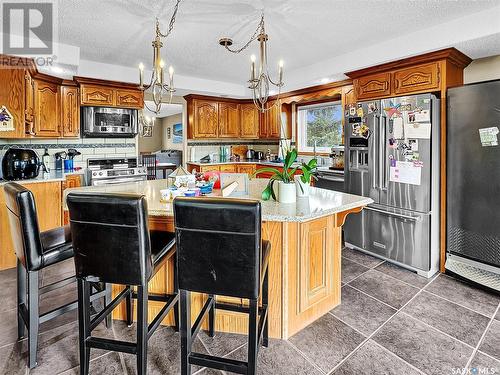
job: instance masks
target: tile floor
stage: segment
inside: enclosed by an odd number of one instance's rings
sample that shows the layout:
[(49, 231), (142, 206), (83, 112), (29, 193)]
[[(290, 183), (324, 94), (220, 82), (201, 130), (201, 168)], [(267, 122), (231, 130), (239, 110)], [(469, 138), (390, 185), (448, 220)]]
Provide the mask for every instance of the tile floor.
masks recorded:
[[(500, 373), (500, 296), (491, 294), (444, 275), (426, 279), (403, 269), (356, 251), (344, 248), (342, 262), (342, 304), (294, 336), (288, 341), (271, 340), (269, 348), (262, 348), (259, 354), (258, 374), (333, 374), (337, 375), (360, 374), (462, 374), (463, 368), (471, 368), (470, 374), (487, 374)], [(26, 367), (26, 340), (16, 342), (15, 285), (15, 270), (0, 271), (0, 374), (78, 374), (78, 332), (75, 311), (43, 325), (39, 339), (39, 366), (29, 372)], [(161, 327), (149, 342), (148, 367), (150, 374), (179, 374), (179, 335), (169, 328)], [(246, 359), (246, 336), (218, 333), (214, 339), (201, 332), (194, 346), (196, 351), (238, 359)], [(135, 356), (92, 350), (90, 374), (135, 374)], [(61, 291), (47, 295), (41, 302), (42, 311), (76, 296), (75, 285), (69, 285)], [(116, 320), (111, 331), (99, 326), (97, 332), (104, 336), (133, 340), (135, 330)], [(43, 285), (61, 274), (71, 274), (73, 265), (69, 262), (65, 266), (50, 270), (41, 275)], [(196, 373), (202, 375), (221, 374), (219, 371), (195, 368)]]

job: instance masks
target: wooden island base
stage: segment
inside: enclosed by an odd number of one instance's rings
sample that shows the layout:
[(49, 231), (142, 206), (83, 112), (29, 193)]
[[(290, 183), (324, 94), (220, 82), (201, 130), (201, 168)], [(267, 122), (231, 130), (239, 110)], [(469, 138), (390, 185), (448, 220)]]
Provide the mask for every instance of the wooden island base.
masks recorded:
[[(303, 222), (285, 222), (271, 221), (263, 222), (262, 238), (271, 242), (272, 248), (269, 264), (269, 333), (272, 338), (287, 339), (340, 304), (341, 270), (341, 228), (348, 213), (361, 211), (362, 207), (356, 208)], [(216, 310), (216, 330), (234, 333), (247, 333), (247, 315), (228, 311)], [(157, 273), (149, 283), (149, 293), (158, 293), (173, 292), (173, 256)], [(170, 231), (174, 231), (173, 218), (165, 216), (150, 216), (150, 229)], [(206, 295), (192, 293), (192, 322), (197, 316), (205, 301)], [(150, 320), (157, 314), (163, 305), (161, 302), (149, 301), (149, 316)], [(114, 319), (125, 320), (125, 306), (123, 302), (114, 312)], [(247, 301), (237, 298), (218, 296), (218, 301), (246, 304)], [(165, 318), (162, 324), (173, 325), (173, 312)], [(123, 288), (116, 285), (113, 289), (115, 295)]]

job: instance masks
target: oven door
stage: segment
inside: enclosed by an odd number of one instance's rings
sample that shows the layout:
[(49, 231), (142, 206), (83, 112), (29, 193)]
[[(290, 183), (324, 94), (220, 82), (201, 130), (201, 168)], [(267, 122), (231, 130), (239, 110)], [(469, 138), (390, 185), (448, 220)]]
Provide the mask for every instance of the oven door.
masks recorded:
[(97, 186), (110, 185), (121, 184), (137, 182), (144, 181), (146, 180), (146, 176), (136, 176), (132, 177), (113, 178), (93, 180), (92, 182), (92, 186)]
[(323, 173), (319, 172), (317, 175), (317, 180), (314, 185), (316, 187), (331, 190), (337, 191), (344, 192), (344, 177), (335, 174)]

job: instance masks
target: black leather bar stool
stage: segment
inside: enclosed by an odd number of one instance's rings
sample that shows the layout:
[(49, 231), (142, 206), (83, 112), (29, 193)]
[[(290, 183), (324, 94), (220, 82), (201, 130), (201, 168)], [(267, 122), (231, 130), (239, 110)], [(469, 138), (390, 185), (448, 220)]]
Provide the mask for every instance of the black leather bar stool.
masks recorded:
[[(183, 198), (179, 197), (174, 200), (174, 208), (179, 279), (180, 306), (181, 358), (181, 374), (186, 375), (191, 373), (191, 365), (196, 365), (243, 374), (255, 374), (258, 350), (260, 346), (261, 338), (264, 346), (268, 345), (268, 262), (271, 247), (269, 241), (261, 241), (261, 206), (259, 201), (215, 198)], [(192, 343), (196, 336), (207, 313), (209, 317), (209, 334), (213, 337), (216, 308), (249, 314), (249, 327), (248, 362), (240, 361), (192, 352)], [(190, 292), (207, 293), (208, 298), (192, 327), (191, 322)], [(249, 299), (249, 306), (216, 302), (215, 295), (228, 296)], [(259, 297), (262, 297), (262, 305), (259, 309)]]
[[(80, 374), (88, 374), (89, 366), (90, 348), (97, 348), (128, 353), (137, 355), (137, 374), (146, 374), (147, 366), (147, 341), (173, 307), (176, 324), (178, 327), (178, 301), (177, 286), (174, 281), (174, 294), (148, 295), (148, 282), (162, 264), (175, 254), (175, 240), (173, 232), (149, 231), (148, 226), (147, 203), (144, 196), (115, 194), (70, 193), (67, 197), (75, 257), (74, 255), (78, 287), (79, 321)], [(132, 325), (132, 298), (137, 298), (137, 342), (130, 342), (93, 337), (92, 330), (126, 298), (127, 324)], [(92, 320), (89, 312), (89, 284), (93, 280), (107, 283), (124, 285), (126, 287)], [(148, 299), (167, 303), (148, 326)], [(137, 293), (133, 292), (132, 287), (137, 287)]]
[[(29, 368), (36, 367), (38, 334), (40, 324), (77, 308), (77, 301), (73, 301), (40, 315), (39, 310), (39, 297), (43, 294), (65, 286), (75, 281), (74, 276), (58, 281), (40, 288), (39, 283), (39, 272), (45, 268), (73, 257), (73, 250), (69, 225), (42, 232), (39, 231), (36, 207), (33, 195), (28, 189), (16, 183), (11, 182), (6, 184), (4, 188), (7, 210), (9, 218), (13, 243), (17, 258), (17, 292), (18, 336), (20, 340), (25, 334), (25, 329), (28, 328), (28, 347), (29, 351), (28, 360)], [(101, 297), (111, 296), (110, 289), (108, 294), (100, 285), (92, 285), (97, 290), (92, 295), (92, 300)]]

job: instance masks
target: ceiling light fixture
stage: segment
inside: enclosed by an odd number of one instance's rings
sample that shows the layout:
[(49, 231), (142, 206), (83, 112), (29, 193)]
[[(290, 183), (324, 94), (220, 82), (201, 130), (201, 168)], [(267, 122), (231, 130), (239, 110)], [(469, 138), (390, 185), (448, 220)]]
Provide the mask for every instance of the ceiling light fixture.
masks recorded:
[[(242, 47), (238, 49), (232, 49), (233, 40), (227, 37), (219, 39), (219, 44), (232, 53), (240, 53), (250, 45), (252, 41), (257, 40), (260, 46), (259, 51), (260, 55), (258, 68), (256, 71), (256, 59), (255, 55), (251, 55), (251, 76), (248, 82), (253, 94), (253, 100), (256, 107), (262, 112), (270, 110), (273, 106), (278, 104), (282, 86), (284, 85), (283, 80), (283, 59), (278, 62), (278, 79), (276, 82), (271, 79), (268, 68), (267, 59), (267, 47), (268, 35), (265, 31), (264, 13), (262, 13), (260, 22), (257, 28), (248, 42)], [(277, 87), (277, 99), (272, 106), (266, 106), (270, 93), (270, 85)]]
[(156, 28), (155, 26), (156, 36), (152, 43), (153, 51), (153, 65), (150, 83), (146, 85), (144, 83), (144, 64), (141, 62), (139, 66), (140, 89), (144, 91), (151, 89), (153, 101), (155, 105), (154, 109), (149, 108), (145, 102), (145, 107), (152, 112), (159, 114), (161, 107), (164, 93), (168, 93), (169, 97), (168, 103), (171, 103), (172, 97), (175, 90), (173, 84), (173, 78), (174, 70), (171, 65), (168, 70), (169, 78), (169, 82), (167, 85), (164, 81), (164, 71), (165, 63), (161, 56), (161, 49), (163, 46), (162, 38), (167, 38), (172, 31), (174, 26), (179, 4), (181, 0), (177, 0), (174, 9), (170, 22), (168, 30), (166, 34), (161, 33), (158, 17), (156, 20)]

